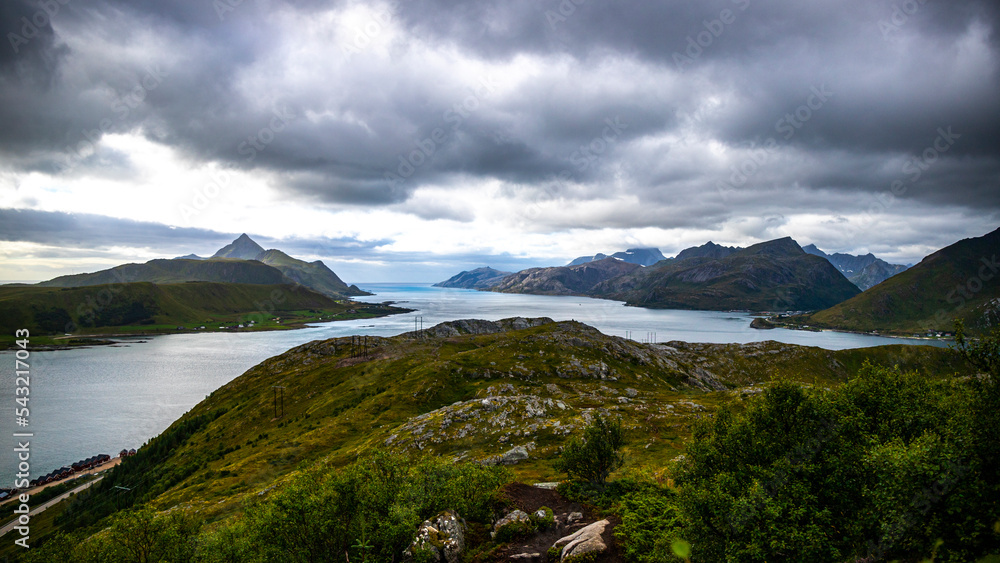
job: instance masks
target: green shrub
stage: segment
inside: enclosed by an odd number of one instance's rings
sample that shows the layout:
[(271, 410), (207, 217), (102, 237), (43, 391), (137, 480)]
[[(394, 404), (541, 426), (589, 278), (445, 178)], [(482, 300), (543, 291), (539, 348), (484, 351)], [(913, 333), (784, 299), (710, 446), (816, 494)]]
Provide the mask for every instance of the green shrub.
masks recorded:
[(613, 510), (621, 516), (621, 522), (615, 529), (615, 535), (619, 542), (626, 560), (641, 563), (656, 563), (673, 560), (671, 543), (681, 524), (680, 512), (676, 504), (676, 493), (651, 481), (649, 482), (631, 482), (628, 489), (620, 491), (618, 503)]
[(1000, 549), (1000, 535), (992, 530), (1000, 500), (996, 441), (1000, 418), (996, 378), (973, 378), (935, 381), (919, 374), (865, 364), (856, 378), (831, 391), (809, 390), (788, 382), (771, 386), (739, 414), (723, 407), (714, 418), (698, 425), (677, 476), (685, 536), (695, 548), (696, 560), (794, 560), (798, 561), (917, 560), (933, 555), (935, 561), (971, 561)]
[(537, 511), (530, 516), (532, 521), (538, 530), (547, 530), (554, 526), (555, 522), (554, 513), (552, 509), (546, 506), (543, 506), (538, 509), (543, 512), (544, 516), (538, 517)]
[(493, 540), (497, 543), (507, 543), (515, 539), (529, 536), (537, 532), (535, 524), (530, 521), (512, 521), (505, 524), (496, 530), (496, 534)]
[(624, 464), (624, 454), (620, 452), (625, 443), (623, 430), (620, 422), (606, 419), (597, 414), (585, 430), (583, 438), (574, 437), (566, 444), (556, 465), (557, 469), (566, 473), (572, 479), (583, 480), (597, 486), (602, 486), (610, 474)]

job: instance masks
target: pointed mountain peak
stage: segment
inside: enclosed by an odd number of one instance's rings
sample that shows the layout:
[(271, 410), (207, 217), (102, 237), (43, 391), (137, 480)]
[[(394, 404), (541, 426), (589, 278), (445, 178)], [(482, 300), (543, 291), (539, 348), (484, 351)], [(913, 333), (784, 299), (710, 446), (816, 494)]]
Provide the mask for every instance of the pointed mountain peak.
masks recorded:
[(265, 251), (263, 248), (244, 233), (230, 244), (224, 247), (214, 254), (212, 258), (233, 258), (247, 260), (252, 260)]

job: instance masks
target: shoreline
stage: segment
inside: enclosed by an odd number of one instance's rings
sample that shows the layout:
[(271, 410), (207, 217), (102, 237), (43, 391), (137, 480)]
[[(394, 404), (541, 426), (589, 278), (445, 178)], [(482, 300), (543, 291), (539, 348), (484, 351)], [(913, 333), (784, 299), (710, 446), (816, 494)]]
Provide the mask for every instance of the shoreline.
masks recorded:
[[(391, 302), (370, 304), (372, 305), (388, 307), (393, 310), (369, 315), (360, 315), (349, 318), (333, 318), (329, 320), (317, 319), (296, 320), (287, 324), (237, 328), (173, 329), (153, 331), (117, 332), (86, 334), (74, 334), (58, 336), (42, 336), (53, 340), (53, 344), (32, 344), (33, 351), (60, 351), (101, 346), (113, 346), (122, 342), (108, 338), (149, 338), (167, 335), (207, 333), (238, 333), (298, 330), (320, 323), (372, 319), (413, 312), (415, 309), (393, 306)], [(18, 349), (15, 342), (0, 343), (0, 352)], [(88, 341), (77, 344), (69, 344), (75, 340)], [(55, 343), (63, 340), (68, 341), (65, 345)]]
[(769, 322), (775, 325), (775, 328), (780, 328), (808, 332), (829, 332), (878, 337), (912, 340), (918, 340), (934, 342), (954, 342), (954, 337), (937, 337), (917, 336), (907, 335), (899, 333), (887, 333), (833, 328), (813, 326), (806, 328), (799, 326), (786, 324), (769, 317), (763, 317)]

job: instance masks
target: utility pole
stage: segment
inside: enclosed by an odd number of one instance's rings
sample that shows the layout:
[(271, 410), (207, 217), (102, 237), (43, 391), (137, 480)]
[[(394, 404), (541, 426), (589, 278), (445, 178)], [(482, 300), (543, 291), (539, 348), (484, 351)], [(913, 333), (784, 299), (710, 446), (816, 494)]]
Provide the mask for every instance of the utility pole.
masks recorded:
[(280, 404), (281, 418), (284, 414), (283, 405), (283, 391), (285, 387), (281, 386), (272, 386), (274, 394), (274, 417), (279, 419), (279, 394), (280, 396)]

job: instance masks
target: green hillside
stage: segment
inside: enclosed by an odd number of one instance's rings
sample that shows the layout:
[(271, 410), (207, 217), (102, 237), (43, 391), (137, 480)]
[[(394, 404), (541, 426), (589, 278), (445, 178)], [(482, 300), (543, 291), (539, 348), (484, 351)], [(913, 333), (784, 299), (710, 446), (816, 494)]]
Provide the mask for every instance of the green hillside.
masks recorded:
[[(599, 415), (620, 421), (626, 433), (625, 467), (612, 486), (591, 499), (623, 520), (615, 534), (632, 555), (626, 559), (602, 558), (597, 561), (665, 561), (655, 535), (678, 529), (676, 491), (661, 479), (664, 469), (691, 478), (680, 454), (705, 456), (705, 429), (719, 416), (761, 411), (761, 398), (783, 397), (802, 385), (818, 398), (833, 396), (829, 390), (869, 384), (867, 361), (914, 371), (907, 380), (951, 390), (952, 376), (972, 371), (960, 354), (948, 349), (900, 345), (838, 351), (768, 342), (740, 345), (672, 343), (644, 344), (605, 335), (582, 323), (518, 318), (496, 321), (460, 320), (391, 338), (350, 337), (311, 342), (264, 361), (210, 395), (65, 509), (54, 525), (74, 538), (63, 544), (48, 523), (33, 530), (36, 543), (52, 539), (51, 551), (73, 552), (78, 540), (93, 534), (95, 549), (108, 550), (117, 537), (135, 539), (149, 518), (175, 543), (221, 557), (244, 537), (260, 551), (270, 544), (268, 526), (289, 526), (290, 533), (309, 531), (309, 541), (322, 541), (321, 529), (354, 530), (336, 541), (362, 560), (365, 533), (381, 547), (397, 546), (373, 561), (394, 561), (418, 522), (444, 508), (461, 506), (470, 519), (469, 552), (462, 561), (500, 562), (486, 531), (491, 517), (490, 506), (460, 504), (486, 498), (511, 477), (476, 465), (514, 460), (511, 476), (525, 482), (564, 480), (556, 465), (561, 449)], [(365, 529), (365, 522), (333, 520), (359, 502), (390, 528)], [(282, 554), (237, 554), (229, 558), (183, 560), (278, 561)], [(428, 495), (438, 500), (413, 514), (396, 512)], [(299, 553), (293, 560), (344, 561), (341, 553), (322, 552), (318, 560)], [(392, 504), (370, 504), (382, 491), (396, 491)], [(114, 515), (126, 507), (148, 506), (148, 510)], [(789, 405), (795, 417), (816, 415)], [(861, 389), (858, 396), (870, 403), (873, 391)], [(596, 494), (569, 487), (562, 494)], [(736, 451), (712, 458), (726, 463)], [(297, 546), (300, 540), (284, 538), (281, 545)], [(368, 489), (371, 478), (383, 484)], [(175, 525), (181, 536), (168, 536)], [(939, 420), (933, 413), (918, 419)], [(766, 439), (753, 448), (768, 448)], [(906, 403), (886, 398), (892, 406)]]
[(206, 330), (217, 330), (223, 325), (229, 326), (255, 321), (256, 328), (290, 328), (308, 320), (378, 316), (406, 311), (396, 308), (350, 302), (339, 302), (298, 285), (284, 284), (242, 284), (199, 282), (175, 284), (159, 284), (140, 282), (69, 288), (26, 286), (0, 286), (0, 330), (8, 341), (17, 329), (28, 328), (34, 336), (84, 333), (88, 334), (173, 332), (182, 326), (193, 329), (204, 325)]
[(348, 286), (331, 270), (321, 261), (317, 260), (311, 263), (296, 259), (279, 250), (273, 249), (262, 252), (254, 259), (279, 270), (290, 279), (315, 291), (334, 298), (342, 298), (346, 296), (372, 295), (370, 293), (363, 291), (354, 286)]
[[(659, 464), (684, 452), (689, 423), (714, 411), (720, 403), (751, 396), (772, 381), (786, 378), (821, 386), (836, 385), (857, 371), (866, 360), (916, 369), (935, 377), (963, 369), (963, 361), (951, 350), (930, 347), (890, 346), (858, 350), (833, 351), (769, 342), (746, 345), (720, 345), (673, 342), (666, 345), (642, 344), (604, 334), (578, 322), (552, 322), (547, 319), (510, 319), (503, 321), (458, 321), (437, 326), (419, 335), (411, 333), (391, 338), (368, 337), (366, 358), (362, 343), (345, 337), (305, 344), (262, 363), (213, 393), (174, 424), (165, 434), (183, 434), (167, 452), (144, 468), (127, 461), (102, 487), (125, 486), (133, 489), (135, 501), (151, 501), (162, 509), (180, 504), (196, 506), (212, 514), (237, 510), (244, 495), (252, 494), (306, 463), (321, 459), (340, 465), (376, 448), (480, 461), (524, 445), (530, 457), (513, 468), (521, 478), (546, 481), (560, 478), (552, 464), (567, 436), (581, 429), (596, 412), (612, 413), (624, 420), (633, 445), (628, 455), (635, 464)], [(283, 387), (283, 416), (275, 416), (275, 386)]]
[(830, 308), (805, 317), (795, 318), (791, 322), (813, 326), (856, 331), (905, 334), (952, 331), (954, 318), (963, 318), (966, 328), (973, 332), (984, 332), (1000, 325), (1000, 266), (996, 259), (1000, 248), (1000, 229), (981, 237), (965, 239), (929, 255), (917, 265), (846, 301)]
[(292, 282), (279, 270), (260, 262), (232, 259), (214, 259), (204, 260), (182, 259), (157, 259), (141, 264), (126, 264), (98, 272), (63, 276), (36, 285), (43, 287), (79, 287), (137, 282), (170, 283), (179, 283), (191, 281), (218, 282), (244, 284), (280, 284)]

